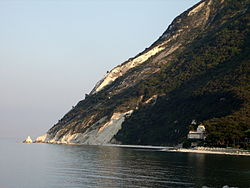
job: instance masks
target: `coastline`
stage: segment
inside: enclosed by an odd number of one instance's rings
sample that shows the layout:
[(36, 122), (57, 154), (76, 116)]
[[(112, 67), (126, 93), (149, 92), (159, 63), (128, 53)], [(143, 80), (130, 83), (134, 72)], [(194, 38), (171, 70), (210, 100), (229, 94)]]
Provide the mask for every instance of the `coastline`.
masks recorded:
[[(185, 148), (179, 148), (168, 146), (161, 146), (141, 145), (130, 145), (112, 144), (102, 144), (98, 145), (92, 145), (95, 146), (116, 147), (126, 148), (139, 149), (151, 150), (155, 151), (168, 152), (176, 152), (189, 153), (208, 154), (217, 154), (224, 155), (243, 156), (250, 156), (250, 151), (248, 152), (245, 151), (240, 149), (230, 148), (219, 148), (199, 147), (187, 149)], [(56, 144), (61, 145), (74, 145), (83, 146), (87, 144), (73, 143), (67, 143), (49, 142), (32, 142), (35, 143)]]
[(217, 148), (199, 147), (190, 149), (182, 148), (171, 147), (163, 146), (157, 146), (139, 145), (119, 145), (111, 144), (107, 144), (102, 146), (120, 147), (125, 148), (145, 149), (150, 149), (155, 151), (172, 152), (192, 153), (205, 154), (220, 154), (225, 155), (244, 156), (250, 156), (250, 152), (246, 152), (243, 150), (231, 148)]
[[(250, 152), (246, 152), (243, 150), (239, 150), (233, 149), (230, 151), (231, 150), (222, 151), (210, 150), (210, 148), (199, 149), (195, 148), (191, 149), (182, 148), (178, 148), (178, 149), (169, 150), (166, 152), (175, 152), (190, 153), (207, 154), (214, 154), (225, 155), (242, 156), (250, 156)], [(222, 149), (220, 148), (213, 148), (216, 149)]]

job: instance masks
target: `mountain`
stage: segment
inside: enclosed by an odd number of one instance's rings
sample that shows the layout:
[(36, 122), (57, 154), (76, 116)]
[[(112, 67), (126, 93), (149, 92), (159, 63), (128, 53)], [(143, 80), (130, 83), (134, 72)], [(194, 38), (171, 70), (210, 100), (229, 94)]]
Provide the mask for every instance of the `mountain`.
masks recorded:
[(105, 144), (109, 143), (130, 144), (161, 145), (174, 145), (184, 141), (188, 132), (191, 121), (195, 120), (205, 125), (207, 134), (206, 144), (219, 146), (240, 144), (250, 137), (250, 122), (249, 111), (250, 107), (249, 50), (250, 38), (249, 34), (250, 22), (249, 8), (250, 0), (203, 0), (174, 19), (171, 24), (159, 39), (141, 53), (119, 65), (106, 74), (104, 78), (97, 83), (92, 91), (60, 120), (44, 135), (37, 138), (37, 142), (60, 143)]

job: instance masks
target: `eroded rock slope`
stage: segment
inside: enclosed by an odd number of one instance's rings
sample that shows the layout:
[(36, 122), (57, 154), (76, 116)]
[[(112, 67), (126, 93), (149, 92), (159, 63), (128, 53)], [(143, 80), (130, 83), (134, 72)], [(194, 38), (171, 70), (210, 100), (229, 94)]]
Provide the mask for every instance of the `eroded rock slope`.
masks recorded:
[[(191, 89), (187, 91), (186, 87), (192, 87), (192, 93), (195, 93), (197, 88), (201, 89), (200, 87), (208, 83), (208, 79), (199, 85), (191, 81), (204, 73), (208, 73), (212, 68), (233, 58), (235, 54), (223, 55), (216, 64), (211, 63), (199, 57), (202, 67), (194, 63), (193, 57), (189, 54), (196, 53), (200, 53), (206, 55), (209, 41), (216, 40), (216, 36), (220, 35), (220, 31), (233, 21), (243, 19), (249, 12), (249, 1), (245, 0), (234, 4), (232, 0), (204, 0), (183, 13), (175, 19), (159, 39), (148, 48), (133, 58), (131, 58), (113, 69), (102, 79), (97, 83), (89, 95), (72, 109), (44, 135), (37, 138), (37, 142), (60, 143), (102, 144), (113, 143), (146, 144), (178, 144), (187, 132), (187, 122), (191, 121), (194, 117), (186, 117), (184, 113), (185, 118), (180, 126), (178, 119), (171, 121), (167, 117), (165, 123), (157, 122), (154, 118), (158, 115), (162, 115), (166, 116), (166, 112), (170, 117), (173, 111), (180, 110), (177, 103), (175, 104), (168, 103), (174, 92), (186, 92), (189, 97)], [(159, 128), (157, 132), (157, 125), (149, 124), (151, 120), (164, 125), (164, 129)], [(197, 117), (198, 121), (205, 121), (213, 118), (213, 114), (209, 119), (205, 114), (204, 117)], [(248, 36), (248, 31), (246, 27), (242, 26), (245, 33), (243, 38)], [(197, 66), (191, 71), (185, 71), (189, 69), (188, 63), (192, 66)], [(180, 85), (191, 83), (181, 90)], [(242, 44), (236, 47), (242, 51)], [(182, 95), (183, 103), (188, 103)], [(247, 18), (244, 18), (246, 22), (245, 25), (249, 24)], [(200, 45), (200, 51), (196, 49), (198, 44)], [(146, 114), (148, 115), (143, 119), (139, 118)], [(156, 105), (160, 111), (153, 109)], [(165, 103), (166, 107), (158, 106)], [(239, 53), (238, 52), (235, 46), (235, 53)], [(224, 45), (227, 41), (223, 43), (217, 45)], [(239, 104), (244, 103), (240, 100)], [(204, 42), (203, 46), (200, 44)]]

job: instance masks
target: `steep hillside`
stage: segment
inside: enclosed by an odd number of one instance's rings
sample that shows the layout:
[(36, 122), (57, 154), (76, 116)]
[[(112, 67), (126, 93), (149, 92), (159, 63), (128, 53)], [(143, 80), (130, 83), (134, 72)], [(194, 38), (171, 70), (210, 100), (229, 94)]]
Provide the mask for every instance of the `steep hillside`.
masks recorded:
[(190, 122), (194, 119), (205, 124), (208, 133), (207, 144), (214, 145), (232, 145), (240, 142), (246, 138), (250, 129), (249, 106), (250, 97), (249, 78), (249, 10), (250, 0), (239, 1), (229, 0), (204, 0), (177, 17), (159, 39), (143, 52), (111, 70), (94, 88), (89, 95), (71, 110), (43, 136), (37, 138), (37, 142), (64, 143), (101, 144), (110, 143), (135, 144), (166, 145), (181, 143), (186, 136)]
[(182, 141), (187, 134), (189, 125), (193, 119), (206, 125), (208, 135), (207, 144), (214, 145), (229, 145), (240, 144), (246, 138), (250, 128), (250, 108), (249, 101), (250, 97), (249, 62), (250, 43), (249, 28), (250, 19), (249, 12), (249, 1), (225, 1), (224, 6), (218, 14), (214, 16), (213, 20), (205, 31), (183, 50), (175, 53), (175, 57), (169, 65), (162, 67), (161, 72), (152, 76), (138, 85), (138, 92), (146, 98), (156, 95), (160, 96), (153, 105), (145, 105), (136, 111), (124, 123), (116, 138), (123, 143), (130, 144), (167, 144), (171, 143), (175, 144)]

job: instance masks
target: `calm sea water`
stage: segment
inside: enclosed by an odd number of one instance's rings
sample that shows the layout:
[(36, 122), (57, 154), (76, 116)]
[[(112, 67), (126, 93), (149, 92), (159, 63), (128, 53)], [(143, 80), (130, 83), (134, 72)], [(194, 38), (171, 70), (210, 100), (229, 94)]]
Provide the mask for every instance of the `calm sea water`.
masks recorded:
[(0, 188), (70, 188), (95, 187), (99, 188), (122, 187), (200, 187), (204, 186), (215, 187), (221, 187), (225, 185), (243, 187), (250, 187), (250, 157), (201, 154), (183, 153), (174, 153), (132, 149), (126, 148), (91, 146), (74, 146), (60, 145), (38, 144), (27, 144), (17, 143), (12, 140), (0, 140)]

